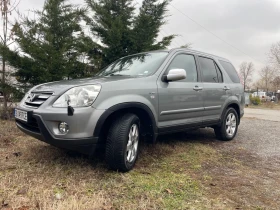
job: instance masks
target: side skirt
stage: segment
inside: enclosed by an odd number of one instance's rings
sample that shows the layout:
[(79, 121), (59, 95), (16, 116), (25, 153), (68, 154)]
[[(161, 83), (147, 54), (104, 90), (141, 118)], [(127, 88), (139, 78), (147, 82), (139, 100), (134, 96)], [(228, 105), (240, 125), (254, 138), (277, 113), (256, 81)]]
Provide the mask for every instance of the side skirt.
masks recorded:
[(185, 131), (198, 128), (211, 127), (217, 125), (219, 125), (221, 122), (220, 118), (215, 120), (211, 120), (203, 122), (190, 123), (188, 124), (183, 124), (171, 126), (162, 127), (158, 128), (159, 135), (170, 133), (174, 133), (178, 132)]

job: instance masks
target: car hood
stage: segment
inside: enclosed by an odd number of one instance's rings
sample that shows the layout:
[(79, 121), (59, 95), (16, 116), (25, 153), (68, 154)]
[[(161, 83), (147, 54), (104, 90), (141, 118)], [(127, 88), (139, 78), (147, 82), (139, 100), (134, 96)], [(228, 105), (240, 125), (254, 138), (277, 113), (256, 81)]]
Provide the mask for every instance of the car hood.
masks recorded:
[(39, 85), (33, 88), (32, 91), (33, 93), (40, 92), (52, 92), (54, 96), (55, 95), (60, 95), (69, 89), (73, 87), (78, 86), (94, 84), (99, 84), (111, 82), (121, 81), (129, 79), (137, 78), (138, 77), (126, 76), (110, 76), (106, 77), (97, 77), (81, 79), (67, 80), (60, 81), (47, 83)]

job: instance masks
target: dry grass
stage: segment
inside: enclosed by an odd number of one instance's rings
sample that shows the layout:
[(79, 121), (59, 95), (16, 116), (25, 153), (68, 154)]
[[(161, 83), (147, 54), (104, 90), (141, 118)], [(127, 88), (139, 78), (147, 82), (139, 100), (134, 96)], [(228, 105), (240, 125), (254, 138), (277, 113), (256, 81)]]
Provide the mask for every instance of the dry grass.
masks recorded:
[[(232, 195), (237, 196), (236, 193), (223, 193), (222, 185), (217, 187), (215, 183), (221, 181), (216, 170), (234, 170), (241, 174), (248, 170), (255, 175), (253, 170), (235, 157), (219, 152), (211, 146), (217, 143), (212, 136), (199, 131), (195, 132), (190, 136), (181, 134), (166, 136), (156, 145), (142, 145), (140, 157), (134, 170), (126, 174), (108, 171), (102, 157), (91, 160), (84, 156), (71, 154), (38, 141), (19, 132), (13, 122), (0, 121), (0, 203), (0, 208), (24, 210), (35, 209), (49, 210), (108, 209), (233, 209), (239, 206)], [(188, 142), (184, 139), (193, 139)], [(249, 203), (245, 206), (254, 206)], [(247, 209), (257, 209), (252, 207)]]

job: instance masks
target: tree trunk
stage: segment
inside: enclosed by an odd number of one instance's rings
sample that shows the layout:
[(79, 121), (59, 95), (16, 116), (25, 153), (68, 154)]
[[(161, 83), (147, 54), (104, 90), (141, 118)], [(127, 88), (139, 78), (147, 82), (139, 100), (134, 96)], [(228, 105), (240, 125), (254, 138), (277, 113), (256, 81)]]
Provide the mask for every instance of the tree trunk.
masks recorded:
[(244, 70), (243, 81), (244, 86), (244, 90), (245, 92), (246, 84), (246, 77), (245, 72)]
[(8, 45), (7, 44), (8, 40), (7, 36), (8, 30), (8, 15), (9, 11), (8, 6), (9, 1), (5, 1), (3, 2), (4, 6), (2, 11), (3, 23), (3, 36), (2, 40), (3, 48), (4, 51), (2, 55), (2, 79), (1, 84), (3, 91), (3, 100), (4, 98), (3, 105), (3, 117), (6, 119), (10, 119), (10, 115), (8, 111), (8, 96), (9, 94), (7, 92), (6, 73), (6, 55), (5, 51)]
[(10, 114), (8, 112), (8, 100), (7, 100), (8, 98), (7, 93), (5, 89), (6, 89), (6, 77), (5, 79), (6, 73), (6, 63), (5, 56), (3, 56), (2, 61), (2, 82), (1, 80), (2, 85), (1, 85), (3, 89), (2, 92), (3, 90), (3, 115), (4, 119), (10, 119)]

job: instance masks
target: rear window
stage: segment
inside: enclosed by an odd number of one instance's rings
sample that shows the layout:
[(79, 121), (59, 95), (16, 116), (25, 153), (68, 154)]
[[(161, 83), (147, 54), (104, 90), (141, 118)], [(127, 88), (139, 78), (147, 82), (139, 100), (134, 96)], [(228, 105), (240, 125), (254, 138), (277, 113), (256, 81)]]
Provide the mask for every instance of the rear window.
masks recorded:
[(232, 82), (236, 83), (240, 83), (240, 80), (238, 75), (235, 69), (231, 63), (219, 60), (219, 61), (225, 70), (232, 81)]

